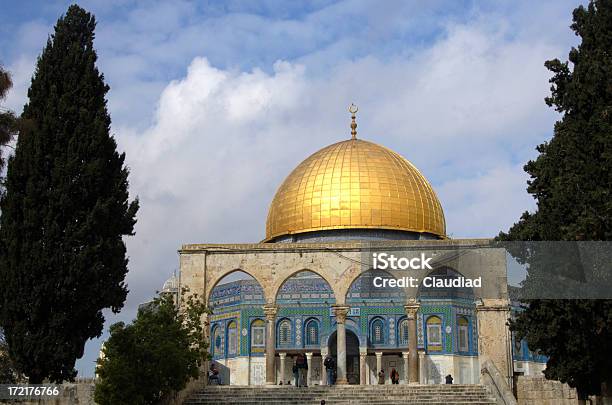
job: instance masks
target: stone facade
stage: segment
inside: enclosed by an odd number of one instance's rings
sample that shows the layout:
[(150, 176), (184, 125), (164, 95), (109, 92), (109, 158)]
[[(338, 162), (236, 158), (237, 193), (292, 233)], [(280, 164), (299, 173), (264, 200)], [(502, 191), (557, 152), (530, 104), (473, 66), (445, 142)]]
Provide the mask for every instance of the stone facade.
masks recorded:
[[(228, 372), (226, 383), (242, 385), (276, 384), (293, 380), (293, 357), (298, 353), (305, 354), (310, 363), (310, 384), (326, 384), (322, 360), (328, 352), (338, 358), (338, 383), (374, 384), (379, 367), (389, 372), (393, 367), (399, 372), (402, 383), (443, 383), (445, 375), (452, 374), (455, 383), (478, 383), (479, 359), (483, 355), (493, 360), (510, 385), (512, 377), (512, 340), (506, 324), (511, 308), (507, 292), (505, 251), (489, 248), (489, 240), (396, 240), (377, 242), (218, 244), (186, 245), (180, 250), (180, 283), (214, 303), (214, 313), (206, 321), (216, 362)], [(370, 250), (384, 251), (390, 249), (425, 252), (436, 261), (466, 277), (481, 277), (488, 291), (474, 289), (469, 296), (449, 296), (421, 295), (413, 289), (396, 289), (380, 294), (357, 289), (368, 269), (362, 265)], [(223, 278), (237, 271), (250, 275), (253, 279), (218, 285)], [(432, 271), (411, 270), (411, 275), (421, 279)], [(406, 272), (388, 271), (394, 277), (406, 276)], [(310, 278), (295, 278), (305, 272), (312, 274)]]
[(576, 391), (567, 385), (557, 381), (546, 380), (544, 377), (531, 377), (519, 376), (517, 379), (517, 388), (516, 386), (517, 400), (519, 405), (577, 405), (578, 401)]

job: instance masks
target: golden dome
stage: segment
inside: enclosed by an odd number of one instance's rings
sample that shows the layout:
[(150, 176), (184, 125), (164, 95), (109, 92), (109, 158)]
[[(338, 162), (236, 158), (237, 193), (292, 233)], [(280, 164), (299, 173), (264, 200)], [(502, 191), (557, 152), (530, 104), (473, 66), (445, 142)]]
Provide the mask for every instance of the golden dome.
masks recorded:
[(446, 234), (444, 214), (440, 203), (431, 185), (415, 166), (400, 155), (380, 145), (359, 139), (353, 138), (326, 147), (313, 154), (297, 166), (284, 181), (276, 192), (268, 212), (265, 242), (280, 236), (315, 231), (335, 229), (388, 229), (432, 234), (444, 238)]

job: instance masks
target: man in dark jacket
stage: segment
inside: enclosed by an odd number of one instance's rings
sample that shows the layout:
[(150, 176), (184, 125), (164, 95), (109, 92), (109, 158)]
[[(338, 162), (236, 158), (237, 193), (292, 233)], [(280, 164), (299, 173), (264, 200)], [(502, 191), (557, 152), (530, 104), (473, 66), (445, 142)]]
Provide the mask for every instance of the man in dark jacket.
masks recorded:
[(334, 370), (336, 366), (334, 359), (329, 355), (327, 355), (324, 361), (324, 365), (326, 369), (327, 377), (327, 384), (329, 385), (333, 385), (334, 381)]

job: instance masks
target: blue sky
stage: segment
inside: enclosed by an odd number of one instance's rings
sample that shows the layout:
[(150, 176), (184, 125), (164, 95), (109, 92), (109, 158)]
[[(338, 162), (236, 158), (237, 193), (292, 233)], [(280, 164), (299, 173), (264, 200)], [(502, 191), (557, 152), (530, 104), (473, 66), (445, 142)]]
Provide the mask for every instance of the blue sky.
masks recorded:
[[(178, 266), (177, 249), (184, 243), (260, 241), (263, 237), (267, 207), (282, 179), (304, 158), (324, 146), (350, 137), (348, 107), (351, 101), (359, 105), (357, 136), (388, 146), (412, 161), (433, 184), (445, 210), (448, 233), (454, 237), (491, 237), (512, 224), (524, 210), (533, 209), (533, 200), (526, 193), (522, 165), (535, 155), (535, 146), (549, 138), (557, 115), (542, 102), (550, 86), (544, 60), (563, 58), (578, 41), (569, 28), (576, 1), (348, 1), (167, 1), (92, 0), (77, 2), (97, 17), (96, 45), (100, 68), (111, 88), (108, 96), (113, 132), (131, 170), (131, 193), (142, 200), (135, 237), (127, 239), (130, 262), (128, 302), (120, 315), (107, 314), (107, 323), (133, 319), (138, 303), (148, 300)], [(71, 3), (63, 1), (16, 1), (4, 4), (0, 20), (0, 62), (11, 71), (16, 85), (2, 105), (21, 112), (36, 59), (57, 19)], [(90, 377), (100, 344), (99, 338), (87, 344), (85, 357), (77, 363), (81, 374)]]

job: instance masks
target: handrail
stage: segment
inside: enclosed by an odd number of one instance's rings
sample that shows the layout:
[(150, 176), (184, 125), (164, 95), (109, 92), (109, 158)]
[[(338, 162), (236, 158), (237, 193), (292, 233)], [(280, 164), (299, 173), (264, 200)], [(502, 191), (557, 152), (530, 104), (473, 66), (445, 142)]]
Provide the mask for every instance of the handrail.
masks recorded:
[(481, 369), (481, 383), (489, 388), (495, 397), (498, 404), (503, 405), (518, 405), (517, 401), (508, 385), (498, 369), (492, 361), (487, 359), (482, 362)]

